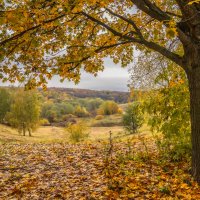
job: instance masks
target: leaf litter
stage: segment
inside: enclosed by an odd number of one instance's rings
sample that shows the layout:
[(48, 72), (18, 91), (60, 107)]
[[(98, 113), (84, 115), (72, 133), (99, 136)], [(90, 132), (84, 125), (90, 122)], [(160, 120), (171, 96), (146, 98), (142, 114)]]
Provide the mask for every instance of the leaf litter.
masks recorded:
[(130, 142), (116, 142), (112, 144), (112, 151), (109, 147), (109, 143), (101, 142), (96, 143), (70, 144), (61, 143), (49, 144), (4, 144), (0, 145), (0, 200), (18, 199), (27, 200), (51, 199), (88, 200), (104, 200), (108, 199), (112, 200), (157, 199), (175, 199), (196, 200), (200, 199), (200, 188), (197, 183), (193, 180), (189, 173), (190, 163), (186, 161), (172, 162), (168, 160), (161, 160), (154, 142), (151, 138), (147, 138), (145, 143), (135, 138)]

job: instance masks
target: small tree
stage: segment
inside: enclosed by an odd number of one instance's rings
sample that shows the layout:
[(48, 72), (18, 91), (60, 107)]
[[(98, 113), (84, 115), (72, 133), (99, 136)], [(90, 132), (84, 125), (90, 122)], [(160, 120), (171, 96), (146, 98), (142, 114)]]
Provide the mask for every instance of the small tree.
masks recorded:
[(147, 112), (148, 116), (148, 123), (151, 127), (153, 131), (158, 132), (162, 134), (162, 138), (157, 137), (157, 144), (159, 148), (160, 152), (162, 156), (166, 156), (173, 160), (180, 160), (187, 157), (189, 158), (191, 155), (191, 139), (190, 135), (191, 131), (190, 118), (189, 98), (188, 82), (185, 75), (184, 71), (180, 69), (176, 69), (170, 62), (167, 67), (164, 68), (156, 78), (154, 83), (155, 85), (154, 87), (159, 84), (160, 87), (155, 90), (149, 91), (144, 99), (143, 104), (143, 110)]
[(14, 101), (12, 105), (11, 104), (11, 109), (9, 113), (7, 115), (7, 119), (11, 126), (17, 128), (19, 133), (23, 133), (24, 137), (27, 130), (29, 132), (29, 136), (31, 136), (31, 132), (36, 129), (36, 128), (39, 123), (40, 109), (38, 97), (36, 92), (30, 91), (24, 91), (20, 90), (19, 92), (18, 90), (14, 96)]
[(1, 90), (0, 88), (0, 123), (3, 123), (7, 112), (9, 112), (10, 108), (11, 100), (11, 96), (9, 92), (8, 91), (8, 90), (2, 88)]
[(133, 134), (137, 132), (138, 128), (140, 128), (143, 123), (143, 119), (142, 114), (140, 110), (139, 104), (133, 103), (134, 104), (130, 104), (127, 108), (124, 114), (123, 115), (123, 119), (122, 117), (124, 127), (127, 132), (128, 130), (128, 133)]
[(58, 116), (55, 104), (52, 102), (51, 101), (44, 103), (42, 106), (41, 113), (41, 117), (44, 118), (48, 119), (48, 120), (50, 123), (55, 122)]
[(80, 122), (76, 124), (72, 124), (68, 125), (67, 129), (66, 130), (68, 131), (69, 135), (69, 139), (74, 142), (80, 142), (89, 137), (89, 133), (88, 128), (86, 124), (82, 122)]

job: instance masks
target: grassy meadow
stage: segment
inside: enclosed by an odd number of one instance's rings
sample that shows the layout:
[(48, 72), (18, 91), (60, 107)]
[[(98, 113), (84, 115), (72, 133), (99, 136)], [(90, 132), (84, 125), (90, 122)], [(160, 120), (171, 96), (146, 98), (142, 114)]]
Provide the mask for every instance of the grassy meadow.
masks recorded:
[[(0, 143), (28, 143), (54, 143), (58, 142), (58, 143), (62, 142), (66, 143), (71, 141), (69, 141), (69, 136), (67, 132), (64, 128), (58, 127), (50, 127), (48, 126), (44, 127), (39, 127), (32, 135), (32, 137), (20, 135), (15, 129), (2, 125), (0, 125)], [(124, 130), (123, 127), (117, 126), (113, 126), (115, 127), (93, 127), (89, 128), (89, 138), (86, 140), (96, 141), (94, 140), (108, 139), (109, 137), (109, 132), (112, 131), (114, 137), (122, 134)]]
[[(19, 134), (17, 130), (8, 126), (2, 125), (0, 125), (0, 144), (9, 143), (70, 143), (69, 137), (69, 133), (67, 132), (66, 128), (61, 127), (47, 126), (41, 126), (39, 127), (33, 132), (31, 137), (27, 136), (29, 135), (24, 136), (21, 134)], [(102, 120), (88, 119), (80, 119), (76, 121), (81, 121), (83, 120), (89, 128), (88, 129), (89, 136), (86, 140), (85, 142), (97, 142), (101, 140), (107, 141), (108, 140), (110, 136), (110, 132), (112, 132), (112, 137), (117, 139), (121, 139), (124, 140), (132, 136), (128, 135), (123, 127), (124, 126), (111, 126), (107, 127), (105, 126), (101, 126), (105, 121), (110, 123), (116, 120), (120, 120), (122, 118), (118, 115), (114, 116), (109, 116), (106, 118)], [(147, 135), (151, 135), (151, 133), (149, 128), (145, 123), (138, 131), (138, 133)], [(95, 125), (94, 127), (92, 126)]]

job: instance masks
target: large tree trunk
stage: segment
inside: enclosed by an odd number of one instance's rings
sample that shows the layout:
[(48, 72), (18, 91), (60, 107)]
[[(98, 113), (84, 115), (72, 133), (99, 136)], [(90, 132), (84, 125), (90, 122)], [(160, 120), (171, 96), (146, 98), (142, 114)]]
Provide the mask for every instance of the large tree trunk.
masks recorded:
[(190, 95), (190, 99), (191, 119), (191, 129), (192, 153), (192, 174), (195, 179), (199, 184), (200, 182), (200, 62), (198, 67), (197, 65), (195, 69), (194, 67), (188, 74), (189, 84)]

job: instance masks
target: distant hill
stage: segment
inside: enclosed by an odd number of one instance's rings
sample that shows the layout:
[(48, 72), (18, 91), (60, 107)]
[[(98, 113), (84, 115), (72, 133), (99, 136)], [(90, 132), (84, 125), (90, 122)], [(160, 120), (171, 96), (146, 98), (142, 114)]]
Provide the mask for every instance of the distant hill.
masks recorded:
[(110, 91), (99, 91), (86, 89), (82, 89), (66, 88), (60, 88), (52, 87), (47, 89), (50, 91), (54, 90), (58, 92), (62, 92), (67, 94), (71, 96), (71, 97), (84, 98), (100, 98), (104, 100), (113, 100), (118, 103), (127, 103), (128, 101), (129, 96), (129, 92)]

